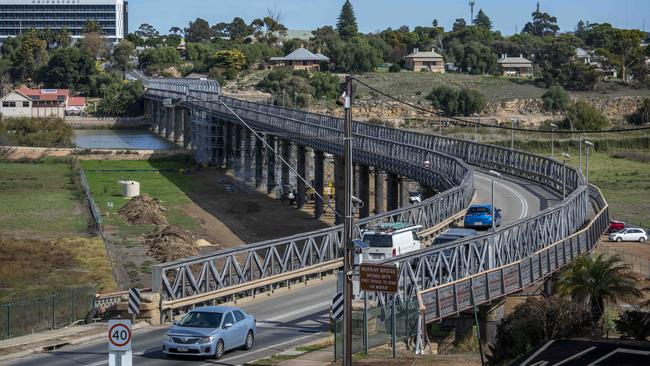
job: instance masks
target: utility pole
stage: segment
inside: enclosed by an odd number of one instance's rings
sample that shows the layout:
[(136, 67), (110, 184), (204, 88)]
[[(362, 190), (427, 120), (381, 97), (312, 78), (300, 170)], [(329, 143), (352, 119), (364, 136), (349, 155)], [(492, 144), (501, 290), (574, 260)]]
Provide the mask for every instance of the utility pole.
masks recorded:
[(469, 4), (471, 11), (470, 25), (473, 24), (474, 20), (474, 14), (475, 0), (470, 0), (469, 3)]
[(345, 215), (343, 239), (344, 251), (344, 307), (343, 316), (344, 320), (343, 333), (344, 338), (343, 355), (343, 366), (352, 366), (352, 296), (353, 248), (352, 244), (353, 236), (353, 217), (352, 195), (353, 179), (352, 146), (352, 112), (351, 107), (353, 94), (352, 79), (349, 75), (345, 81), (345, 91), (343, 94), (345, 114), (344, 133), (345, 193), (345, 202), (344, 207)]

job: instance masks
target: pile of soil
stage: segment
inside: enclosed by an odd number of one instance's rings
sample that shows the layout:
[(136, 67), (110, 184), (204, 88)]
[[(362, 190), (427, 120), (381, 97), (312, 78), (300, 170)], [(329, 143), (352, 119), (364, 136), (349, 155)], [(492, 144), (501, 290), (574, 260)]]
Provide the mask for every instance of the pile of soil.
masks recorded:
[(199, 254), (199, 248), (192, 236), (190, 232), (176, 225), (169, 225), (165, 226), (158, 226), (155, 230), (144, 235), (145, 241), (148, 248), (146, 254), (154, 258), (160, 263), (168, 262), (197, 255)]
[(166, 226), (169, 224), (164, 212), (168, 211), (163, 207), (161, 206), (160, 201), (146, 194), (143, 194), (132, 199), (124, 206), (117, 211), (129, 224), (149, 224)]

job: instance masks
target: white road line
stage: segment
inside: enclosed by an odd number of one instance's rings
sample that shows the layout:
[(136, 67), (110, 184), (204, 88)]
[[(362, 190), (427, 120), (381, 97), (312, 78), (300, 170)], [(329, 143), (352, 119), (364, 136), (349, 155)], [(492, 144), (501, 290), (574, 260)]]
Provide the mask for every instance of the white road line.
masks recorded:
[(292, 312), (287, 313), (277, 316), (266, 319), (257, 323), (258, 326), (267, 325), (275, 325), (270, 322), (274, 322), (288, 318), (299, 314), (306, 313), (314, 309), (330, 305), (330, 301), (320, 303), (304, 308), (299, 309)]
[[(495, 181), (495, 185), (504, 188), (512, 193), (516, 197), (518, 198), (521, 204), (522, 208), (521, 213), (518, 219), (525, 219), (528, 215), (529, 208), (528, 203), (524, 197), (518, 192), (512, 188), (500, 182)], [(484, 176), (480, 174), (476, 174), (475, 176), (480, 179), (488, 181), (492, 181), (492, 179)]]

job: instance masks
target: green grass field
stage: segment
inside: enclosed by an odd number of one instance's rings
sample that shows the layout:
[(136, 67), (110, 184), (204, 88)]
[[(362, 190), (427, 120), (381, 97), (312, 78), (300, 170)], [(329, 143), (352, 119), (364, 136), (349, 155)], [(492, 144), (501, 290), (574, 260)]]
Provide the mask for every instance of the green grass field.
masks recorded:
[[(158, 161), (84, 161), (80, 163), (86, 175), (96, 203), (101, 210), (105, 226), (112, 226), (116, 228), (119, 244), (128, 247), (133, 247), (137, 245), (137, 237), (153, 229), (153, 225), (127, 225), (119, 215), (118, 210), (129, 201), (122, 197), (120, 187), (117, 181), (122, 180), (132, 180), (140, 182), (142, 192), (160, 200), (163, 207), (169, 210), (166, 214), (170, 222), (190, 230), (198, 228), (199, 224), (196, 220), (186, 215), (181, 206), (191, 203), (190, 198), (183, 191), (196, 189), (194, 181), (182, 173), (182, 169), (189, 169), (195, 167), (194, 163), (185, 158)], [(113, 204), (109, 209), (109, 202)]]
[(0, 162), (0, 220), (0, 233), (7, 237), (39, 239), (53, 239), (65, 237), (86, 236), (88, 229), (88, 215), (82, 199), (83, 193), (75, 182), (75, 173), (69, 163), (57, 160), (44, 160), (34, 163), (24, 163)]

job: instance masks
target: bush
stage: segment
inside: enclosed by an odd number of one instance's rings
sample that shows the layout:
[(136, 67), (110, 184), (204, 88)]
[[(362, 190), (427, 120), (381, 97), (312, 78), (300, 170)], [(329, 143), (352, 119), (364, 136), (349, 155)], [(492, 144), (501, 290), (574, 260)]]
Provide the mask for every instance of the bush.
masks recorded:
[(561, 124), (561, 128), (568, 130), (603, 130), (609, 126), (609, 121), (603, 114), (594, 107), (588, 103), (583, 101), (580, 101), (570, 106), (567, 110), (567, 117)]
[(457, 89), (445, 86), (440, 86), (434, 88), (426, 98), (432, 102), (433, 107), (443, 111), (446, 116), (469, 116), (476, 113), (480, 113), (484, 109), (486, 104), (484, 96), (476, 90), (468, 89)]
[(632, 310), (634, 311), (625, 311), (620, 317), (620, 318), (614, 321), (617, 331), (627, 337), (631, 337), (637, 340), (645, 340), (650, 334), (650, 313), (639, 311)]
[(645, 124), (650, 123), (650, 98), (644, 98), (641, 104), (638, 108), (633, 114), (628, 117), (628, 122), (635, 125), (641, 125)]
[(564, 111), (568, 106), (570, 101), (569, 96), (565, 89), (562, 86), (557, 85), (549, 87), (549, 89), (542, 97), (545, 109), (548, 111), (557, 112)]
[(142, 105), (139, 100), (144, 90), (142, 83), (139, 81), (135, 82), (129, 82), (124, 84), (112, 85), (102, 88), (102, 98), (97, 107), (97, 113), (101, 115), (114, 116), (136, 116), (142, 114)]
[(73, 128), (59, 118), (32, 118), (22, 117), (20, 118), (8, 118), (0, 119), (0, 145), (39, 147), (72, 147)]
[(400, 65), (395, 63), (393, 63), (389, 68), (389, 72), (393, 73), (397, 73), (401, 72), (402, 69)]
[(490, 364), (500, 364), (518, 357), (528, 352), (531, 348), (539, 346), (552, 339), (568, 337), (577, 337), (589, 334), (591, 330), (591, 316), (586, 307), (577, 303), (555, 297), (551, 297), (546, 299), (540, 300), (533, 298), (528, 298), (524, 303), (517, 306), (513, 313), (504, 318), (497, 328), (496, 344), (491, 348), (492, 354), (489, 358)]

